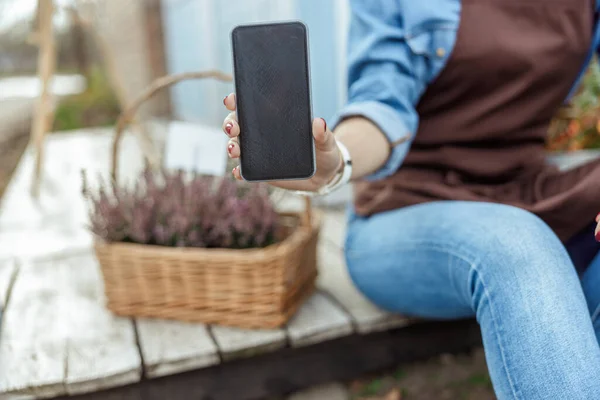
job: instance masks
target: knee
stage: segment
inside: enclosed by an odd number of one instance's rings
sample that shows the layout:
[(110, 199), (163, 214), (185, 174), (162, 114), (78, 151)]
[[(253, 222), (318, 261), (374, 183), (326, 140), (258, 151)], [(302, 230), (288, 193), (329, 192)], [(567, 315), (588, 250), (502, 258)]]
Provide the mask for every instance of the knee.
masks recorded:
[(410, 260), (402, 258), (403, 264), (421, 260), (429, 250), (452, 255), (465, 261), (460, 265), (470, 265), (474, 272), (506, 286), (521, 287), (525, 285), (551, 286), (558, 285), (565, 276), (576, 275), (569, 257), (563, 245), (548, 225), (535, 215), (517, 207), (489, 203), (443, 202), (432, 205), (425, 205), (378, 214), (367, 218), (356, 218), (349, 225), (346, 241), (346, 260), (351, 274), (355, 276), (367, 273), (372, 274), (377, 260), (388, 259), (400, 253), (406, 255), (408, 250), (412, 256)]
[(561, 275), (565, 273), (575, 273), (567, 252), (562, 243), (548, 225), (537, 216), (527, 211), (515, 207), (505, 206), (501, 208), (495, 208), (496, 212), (491, 214), (487, 220), (488, 224), (488, 233), (486, 239), (482, 239), (486, 252), (485, 261), (481, 263), (481, 268), (494, 268), (505, 275), (506, 279), (517, 278), (521, 280), (532, 279), (537, 280), (547, 278), (553, 275)]
[(431, 207), (416, 207), (378, 214), (367, 218), (358, 218), (350, 223), (346, 240), (346, 253), (349, 258), (359, 255), (376, 255), (390, 252), (401, 247), (432, 247), (456, 253), (474, 262), (486, 255), (520, 264), (528, 262), (529, 258), (544, 259), (568, 257), (563, 245), (547, 224), (534, 214), (516, 207), (491, 203), (443, 202)]
[(473, 263), (468, 285), (475, 310), (479, 309), (480, 302), (488, 295), (511, 310), (534, 310), (544, 306), (545, 312), (550, 313), (567, 297), (576, 298), (581, 291), (579, 279), (568, 254), (561, 242), (551, 229), (535, 215), (516, 208), (506, 208), (496, 216), (499, 222), (496, 226), (490, 227), (487, 239), (482, 239), (487, 253)]

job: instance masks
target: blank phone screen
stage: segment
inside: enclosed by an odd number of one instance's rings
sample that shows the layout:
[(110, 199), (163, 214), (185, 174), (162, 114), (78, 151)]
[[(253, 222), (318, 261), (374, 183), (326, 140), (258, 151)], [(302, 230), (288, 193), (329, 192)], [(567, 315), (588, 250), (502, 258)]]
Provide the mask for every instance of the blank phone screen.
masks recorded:
[(314, 158), (312, 129), (307, 35), (305, 26), (300, 23), (274, 24), (237, 27), (232, 33), (232, 37), (238, 120), (240, 125), (241, 173), (246, 180), (272, 180), (309, 178), (314, 172)]

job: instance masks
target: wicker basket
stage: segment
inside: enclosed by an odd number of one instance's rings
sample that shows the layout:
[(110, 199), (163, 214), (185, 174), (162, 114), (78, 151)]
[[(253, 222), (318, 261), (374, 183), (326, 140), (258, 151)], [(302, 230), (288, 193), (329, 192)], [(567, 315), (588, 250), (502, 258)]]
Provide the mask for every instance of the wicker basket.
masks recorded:
[[(317, 274), (316, 261), (316, 250), (320, 224), (318, 213), (311, 213), (310, 199), (306, 199), (306, 210), (301, 214), (281, 214), (282, 221), (289, 231), (279, 243), (264, 248), (239, 250), (227, 249), (178, 248), (124, 243), (111, 243), (95, 242), (95, 249), (104, 280), (108, 308), (116, 314), (124, 316), (164, 318), (250, 328), (275, 328), (285, 324), (314, 289)], [(119, 144), (124, 128), (134, 115), (138, 107), (160, 89), (183, 80), (211, 77), (226, 81), (227, 76), (214, 72), (185, 74), (163, 78), (153, 84), (118, 120), (113, 144), (112, 177), (116, 179)]]

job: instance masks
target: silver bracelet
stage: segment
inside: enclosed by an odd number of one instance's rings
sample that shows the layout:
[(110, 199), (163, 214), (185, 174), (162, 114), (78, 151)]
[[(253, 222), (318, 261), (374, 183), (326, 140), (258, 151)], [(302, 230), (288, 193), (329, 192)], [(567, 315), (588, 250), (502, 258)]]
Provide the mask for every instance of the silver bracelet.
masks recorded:
[(334, 177), (331, 181), (316, 191), (296, 191), (296, 193), (306, 196), (321, 196), (326, 195), (338, 189), (346, 184), (350, 181), (352, 174), (352, 160), (349, 152), (346, 146), (341, 142), (336, 140), (336, 144), (342, 157), (343, 164), (341, 169)]

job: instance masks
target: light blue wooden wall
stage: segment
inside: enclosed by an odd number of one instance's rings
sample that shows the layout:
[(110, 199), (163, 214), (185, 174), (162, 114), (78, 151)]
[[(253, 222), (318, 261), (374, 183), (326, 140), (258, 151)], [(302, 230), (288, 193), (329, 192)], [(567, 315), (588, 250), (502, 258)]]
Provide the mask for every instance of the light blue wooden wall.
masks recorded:
[[(166, 55), (167, 72), (171, 74), (214, 67), (204, 62), (203, 52), (198, 43), (198, 38), (202, 37), (203, 33), (201, 28), (197, 21), (202, 9), (202, 1), (164, 1), (163, 23), (164, 27)], [(201, 119), (203, 102), (207, 100), (204, 91), (206, 84), (199, 82), (183, 82), (171, 89), (173, 108), (178, 117), (185, 119)]]
[[(215, 68), (228, 72), (232, 71), (230, 40), (230, 32), (233, 27), (240, 24), (293, 19), (301, 20), (308, 26), (310, 42), (313, 107), (315, 116), (331, 117), (344, 101), (345, 93), (344, 46), (347, 8), (345, 0), (181, 0), (163, 0), (163, 13), (168, 73), (202, 70)], [(181, 119), (219, 125), (225, 112), (221, 104), (222, 97), (233, 90), (232, 85), (212, 82), (185, 82), (172, 89), (172, 96), (175, 113)]]

